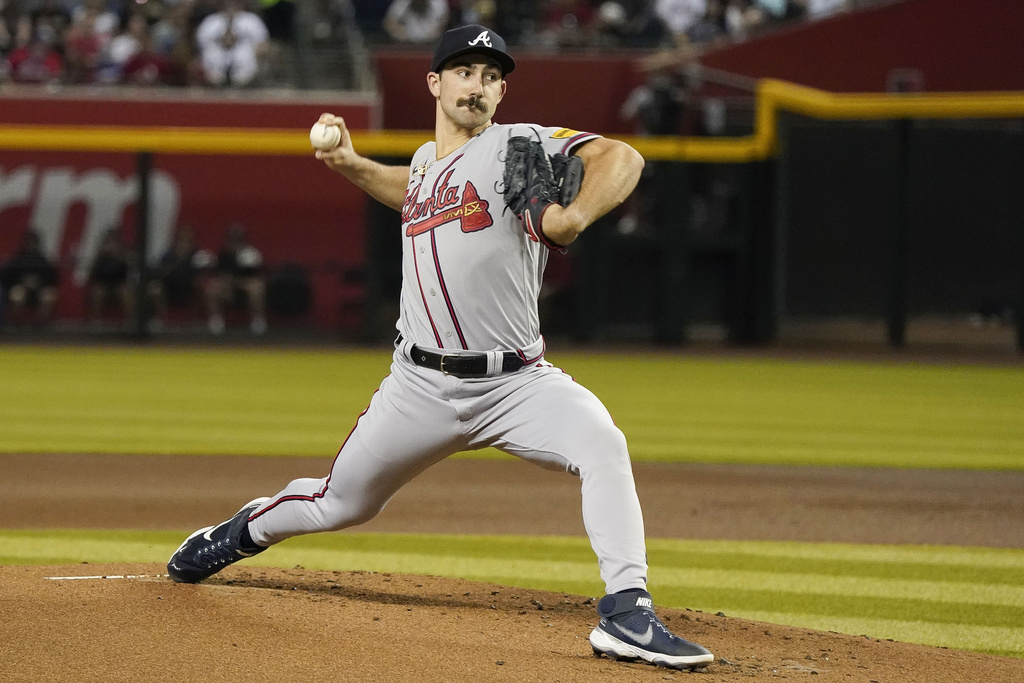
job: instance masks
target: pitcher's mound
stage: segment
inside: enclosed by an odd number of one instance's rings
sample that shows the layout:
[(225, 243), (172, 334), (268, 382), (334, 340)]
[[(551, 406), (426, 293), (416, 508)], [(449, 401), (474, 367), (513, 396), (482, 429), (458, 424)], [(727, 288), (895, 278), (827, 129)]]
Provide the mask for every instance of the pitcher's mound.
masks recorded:
[(389, 681), (557, 681), (602, 682), (686, 680), (737, 681), (786, 678), (813, 681), (955, 682), (992, 683), (1024, 680), (1024, 660), (983, 655), (767, 624), (685, 610), (659, 609), (668, 628), (713, 650), (717, 660), (705, 669), (689, 673), (593, 657), (587, 637), (596, 620), (594, 598), (435, 577), (366, 573), (232, 567), (200, 585), (178, 585), (165, 578), (163, 565), (79, 565), (0, 567), (0, 679), (23, 681)]

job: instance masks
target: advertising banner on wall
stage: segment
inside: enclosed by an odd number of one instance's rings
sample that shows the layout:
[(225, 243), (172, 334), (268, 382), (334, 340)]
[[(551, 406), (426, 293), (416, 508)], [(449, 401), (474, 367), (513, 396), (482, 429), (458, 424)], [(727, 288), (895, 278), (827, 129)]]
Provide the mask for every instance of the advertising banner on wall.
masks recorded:
[[(172, 243), (175, 233), (186, 227), (194, 231), (200, 247), (216, 253), (230, 225), (243, 226), (250, 242), (262, 252), (267, 272), (283, 266), (298, 266), (307, 273), (314, 290), (310, 322), (321, 327), (338, 326), (339, 282), (364, 263), (364, 195), (314, 158), (312, 148), (308, 156), (153, 154), (150, 161), (147, 260), (153, 266)], [(0, 264), (17, 249), (27, 229), (39, 233), (45, 254), (59, 265), (61, 276), (58, 318), (81, 316), (84, 296), (81, 290), (104, 234), (117, 229), (128, 244), (137, 244), (138, 154), (123, 153), (0, 151)], [(138, 106), (131, 119), (137, 126), (249, 124), (253, 127), (293, 128), (302, 137), (323, 110), (341, 113), (356, 127), (368, 127), (373, 118), (372, 106), (318, 104), (188, 103), (175, 102), (172, 106)], [(0, 124), (95, 125), (128, 125), (123, 111), (128, 105), (116, 101), (79, 107), (80, 116), (73, 116), (76, 106), (61, 106), (64, 115), (55, 120), (51, 100), (18, 100), (15, 106), (1, 106)]]

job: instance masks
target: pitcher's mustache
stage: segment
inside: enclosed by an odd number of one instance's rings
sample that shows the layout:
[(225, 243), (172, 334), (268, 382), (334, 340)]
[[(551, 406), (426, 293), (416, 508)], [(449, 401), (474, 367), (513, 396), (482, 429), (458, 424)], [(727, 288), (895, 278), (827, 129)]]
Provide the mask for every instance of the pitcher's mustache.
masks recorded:
[(476, 95), (472, 95), (466, 98), (459, 98), (456, 103), (458, 107), (466, 106), (467, 105), (481, 112), (486, 112), (486, 105), (482, 97)]

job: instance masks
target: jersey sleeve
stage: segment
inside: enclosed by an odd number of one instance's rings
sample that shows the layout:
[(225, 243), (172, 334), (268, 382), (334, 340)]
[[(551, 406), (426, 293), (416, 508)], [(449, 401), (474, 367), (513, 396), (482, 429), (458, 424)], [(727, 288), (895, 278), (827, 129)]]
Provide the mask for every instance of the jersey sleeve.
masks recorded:
[(546, 152), (550, 155), (557, 153), (569, 154), (580, 145), (601, 136), (591, 133), (567, 128), (549, 127), (536, 128)]

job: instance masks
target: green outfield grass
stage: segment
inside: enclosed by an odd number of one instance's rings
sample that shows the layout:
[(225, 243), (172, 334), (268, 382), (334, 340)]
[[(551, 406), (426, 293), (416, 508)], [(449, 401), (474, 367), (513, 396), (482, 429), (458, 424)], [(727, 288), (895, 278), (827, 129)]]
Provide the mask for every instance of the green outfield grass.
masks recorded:
[[(632, 456), (639, 461), (1024, 469), (1024, 375), (1018, 367), (993, 367), (697, 358), (658, 354), (551, 353), (548, 357), (600, 396), (629, 440)], [(390, 356), (386, 351), (346, 350), (305, 351), (0, 347), (0, 452), (82, 452), (206, 454), (333, 455), (389, 368)]]
[[(633, 458), (643, 461), (964, 468), (1024, 469), (1024, 375), (1019, 368), (704, 358), (658, 354), (551, 353), (548, 357), (600, 396), (628, 438)], [(333, 455), (390, 366), (388, 352), (340, 350), (306, 351), (2, 347), (0, 357), (0, 453), (53, 452), (309, 455)], [(659, 603), (799, 626), (1024, 657), (1024, 550), (654, 540), (649, 541), (651, 587)], [(433, 574), (590, 595), (603, 592), (587, 539), (342, 534), (293, 538), (260, 557), (258, 564)], [(185, 532), (0, 531), (0, 564), (76, 564), (82, 562), (164, 562)]]
[[(1024, 550), (918, 546), (877, 546), (767, 542), (656, 540), (649, 541), (650, 588), (661, 606), (694, 609), (783, 624), (1020, 657), (1024, 657)], [(596, 597), (604, 593), (587, 539), (571, 537), (540, 537), (354, 534), (341, 532), (290, 539), (248, 563), (253, 565), (333, 570), (358, 570), (450, 576)], [(0, 564), (63, 564), (123, 562), (165, 562), (186, 532), (36, 531), (0, 531)]]

